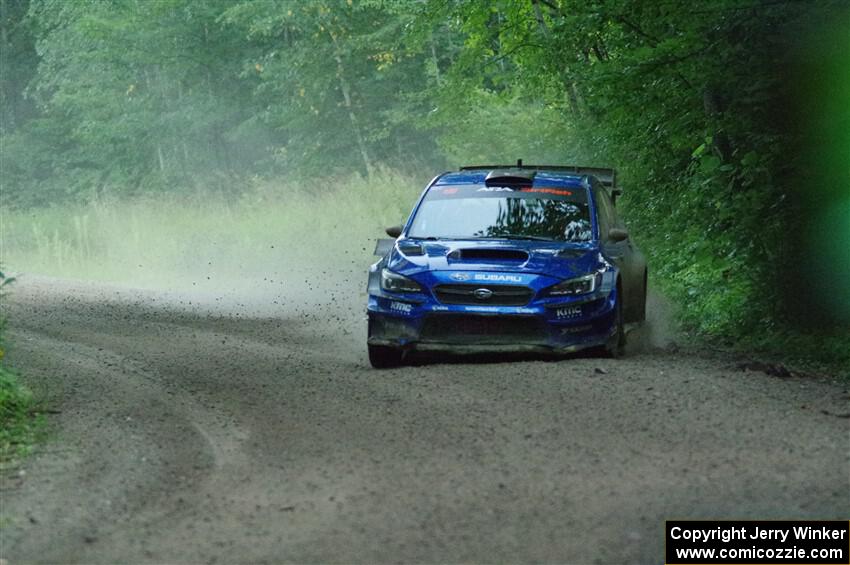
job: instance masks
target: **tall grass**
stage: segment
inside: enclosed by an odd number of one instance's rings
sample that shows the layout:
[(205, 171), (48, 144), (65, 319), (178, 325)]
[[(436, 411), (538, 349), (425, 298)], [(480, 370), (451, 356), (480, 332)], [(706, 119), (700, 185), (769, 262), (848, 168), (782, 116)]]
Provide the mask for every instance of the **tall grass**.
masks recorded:
[(165, 194), (127, 200), (109, 198), (78, 205), (67, 205), (23, 211), (0, 210), (0, 258), (12, 272), (127, 283), (138, 286), (183, 285), (206, 286), (220, 283), (222, 278), (235, 282), (296, 273), (318, 264), (364, 266), (378, 236), (382, 237), (384, 227), (402, 222), (422, 187), (420, 182), (384, 170), (369, 180), (356, 176), (336, 181), (319, 181), (309, 186), (257, 181), (230, 194), (200, 192), (189, 195)]

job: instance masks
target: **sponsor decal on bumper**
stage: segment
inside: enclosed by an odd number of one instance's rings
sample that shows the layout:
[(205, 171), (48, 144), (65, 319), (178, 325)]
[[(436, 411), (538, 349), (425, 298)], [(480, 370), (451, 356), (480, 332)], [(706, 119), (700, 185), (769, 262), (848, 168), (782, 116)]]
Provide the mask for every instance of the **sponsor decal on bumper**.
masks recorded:
[(507, 351), (516, 347), (536, 347), (542, 350), (575, 350), (603, 344), (611, 334), (614, 320), (612, 302), (607, 295), (596, 295), (579, 301), (522, 306), (448, 305), (434, 303), (433, 298), (421, 303), (406, 302), (393, 297), (371, 296), (369, 308), (370, 328), (370, 343), (415, 348), (421, 345), (432, 349), (440, 345), (469, 347), (478, 344), (491, 348), (502, 346)]

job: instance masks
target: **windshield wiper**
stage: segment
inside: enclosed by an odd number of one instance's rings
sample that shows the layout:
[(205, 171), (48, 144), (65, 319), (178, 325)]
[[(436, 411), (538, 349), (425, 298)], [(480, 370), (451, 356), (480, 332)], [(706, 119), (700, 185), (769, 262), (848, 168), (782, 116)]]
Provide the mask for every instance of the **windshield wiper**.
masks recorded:
[(559, 241), (555, 239), (539, 236), (516, 234), (505, 234), (507, 235), (487, 236), (408, 236), (409, 239), (428, 241), (451, 240), (467, 240), (478, 239), (487, 240), (498, 239), (521, 240), (548, 241)]
[(556, 241), (552, 238), (550, 238), (539, 236), (516, 234), (505, 234), (496, 236), (479, 238), (482, 239), (498, 239), (521, 240), (546, 241)]

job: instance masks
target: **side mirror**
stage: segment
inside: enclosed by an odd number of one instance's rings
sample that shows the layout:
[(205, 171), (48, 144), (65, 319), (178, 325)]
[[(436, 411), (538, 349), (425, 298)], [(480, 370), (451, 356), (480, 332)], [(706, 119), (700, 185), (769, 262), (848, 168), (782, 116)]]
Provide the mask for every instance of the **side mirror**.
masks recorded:
[(387, 235), (394, 238), (398, 238), (401, 234), (402, 230), (402, 226), (393, 226), (392, 227), (388, 227), (385, 231)]
[(608, 239), (614, 242), (618, 242), (623, 241), (629, 238), (629, 234), (627, 230), (619, 228), (610, 228), (608, 235)]

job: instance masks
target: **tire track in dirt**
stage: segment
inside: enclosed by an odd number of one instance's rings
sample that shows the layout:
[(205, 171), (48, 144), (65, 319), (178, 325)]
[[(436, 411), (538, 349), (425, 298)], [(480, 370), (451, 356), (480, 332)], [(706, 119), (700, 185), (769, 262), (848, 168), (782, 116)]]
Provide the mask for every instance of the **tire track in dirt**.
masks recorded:
[(459, 561), (656, 562), (663, 546), (662, 521), (669, 517), (842, 518), (850, 504), (848, 421), (821, 414), (847, 412), (847, 385), (826, 380), (784, 379), (735, 371), (732, 359), (660, 352), (639, 353), (619, 361), (574, 357), (557, 363), (531, 358), (512, 362), (424, 362), (394, 371), (369, 370), (363, 350), (362, 313), (353, 306), (317, 299), (311, 304), (283, 310), (202, 304), (179, 297), (54, 281), (17, 292), (9, 306), (15, 344), (9, 355), (36, 391), (45, 390), (60, 413), (53, 418), (57, 437), (23, 467), (27, 475), (3, 477), (3, 512), (9, 517), (0, 554), (12, 562), (242, 562)]

